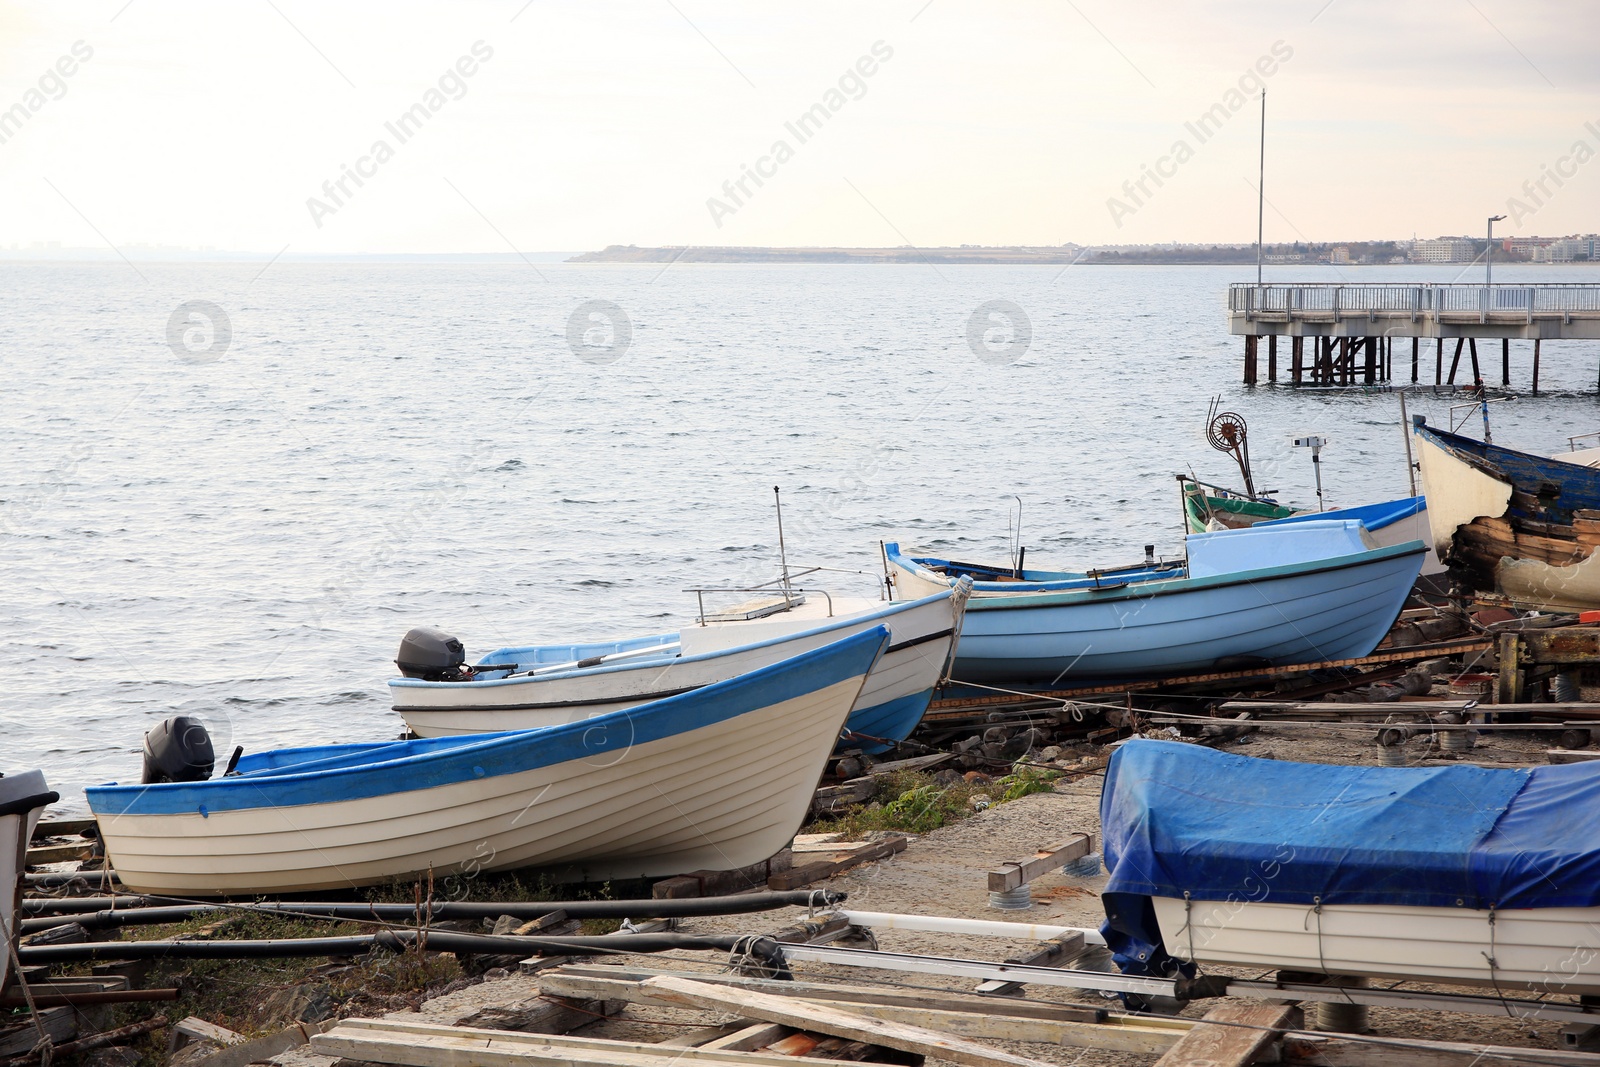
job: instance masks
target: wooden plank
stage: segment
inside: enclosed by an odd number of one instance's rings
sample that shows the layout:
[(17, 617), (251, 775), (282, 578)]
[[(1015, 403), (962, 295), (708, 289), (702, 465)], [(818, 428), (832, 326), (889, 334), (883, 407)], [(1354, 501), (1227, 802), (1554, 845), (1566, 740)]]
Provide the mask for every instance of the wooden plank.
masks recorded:
[(88, 860), (92, 855), (94, 842), (85, 840), (75, 844), (47, 845), (27, 848), (26, 853), (26, 863), (30, 866)]
[[(1247, 1067), (1281, 1036), (1277, 1031), (1299, 1025), (1301, 1013), (1297, 1006), (1283, 1003), (1262, 1002), (1241, 1004), (1222, 1004), (1210, 1010), (1196, 1027), (1177, 1041), (1156, 1063), (1156, 1067)], [(1205, 1025), (1209, 1022), (1226, 1025)]]
[(1004, 999), (959, 992), (919, 991), (915, 993), (890, 987), (851, 984), (768, 980), (730, 975), (580, 964), (565, 966), (540, 976), (541, 991), (563, 997), (593, 997), (656, 1004), (640, 986), (649, 977), (666, 975), (759, 992), (771, 992), (795, 998), (837, 1001), (855, 1006), (868, 1005), (903, 1008), (909, 1011), (936, 1010), (954, 1014), (1001, 1015), (1012, 1018), (1097, 1023), (1108, 1018), (1107, 1010), (1088, 1005)]
[(1600, 1067), (1600, 1055), (1587, 1052), (1500, 1046), (1410, 1038), (1385, 1038), (1365, 1036), (1358, 1039), (1298, 1033), (1284, 1038), (1282, 1063), (1320, 1067), (1484, 1067), (1491, 1064), (1552, 1065), (1556, 1067)]
[(774, 891), (790, 890), (831, 877), (860, 864), (884, 859), (904, 850), (908, 843), (906, 837), (897, 837), (859, 849), (847, 856), (836, 860), (806, 864), (772, 875), (767, 881), (767, 888)]
[(667, 1048), (705, 1047), (709, 1043), (749, 1029), (748, 1025), (741, 1021), (711, 1026), (678, 1034), (660, 1042), (658, 1047)]
[(631, 1065), (645, 1063), (659, 1066), (663, 1061), (777, 1067), (825, 1063), (830, 1061), (721, 1049), (673, 1047), (665, 1054), (657, 1043), (547, 1034), (530, 1034), (447, 1026), (394, 1019), (346, 1019), (330, 1031), (311, 1038), (313, 1050), (324, 1055), (424, 1067), (466, 1067), (471, 1064), (510, 1067), (520, 1063), (556, 1063), (589, 1062)]
[[(1081, 955), (1085, 948), (1085, 936), (1078, 931), (1067, 936), (1047, 941), (1032, 951), (1015, 958), (1009, 958), (1004, 962), (1035, 966), (1062, 966)], [(1024, 988), (1024, 983), (999, 980), (988, 980), (979, 984), (974, 991), (980, 994), (1011, 995), (1018, 993)]]
[(988, 872), (987, 886), (990, 893), (1014, 889), (1073, 860), (1089, 855), (1094, 849), (1094, 835), (1079, 833), (1061, 841), (1046, 845), (1024, 860), (1014, 861)]
[(904, 771), (918, 771), (929, 770), (953, 759), (956, 754), (949, 752), (940, 752), (901, 760), (891, 761), (876, 764), (868, 771), (869, 776), (877, 776)]
[(21, 1025), (0, 1032), (0, 1057), (8, 1058), (27, 1054), (38, 1042), (40, 1025), (55, 1043), (59, 1044), (73, 1039), (78, 1034), (79, 1014), (72, 1006), (42, 1009), (38, 1014), (36, 1023), (33, 1016), (25, 1015), (16, 1016)]
[(1593, 761), (1600, 758), (1600, 751), (1592, 750), (1580, 750), (1548, 749), (1545, 754), (1549, 764), (1568, 764)]
[(97, 824), (93, 817), (77, 818), (39, 819), (31, 836), (32, 841), (57, 836), (79, 835)]
[(663, 976), (648, 979), (641, 985), (662, 999), (683, 1006), (733, 1012), (738, 1015), (879, 1045), (975, 1067), (1041, 1067), (1041, 1061), (1009, 1054), (963, 1038), (918, 1026), (878, 1019), (823, 1003), (800, 1001), (772, 994), (740, 990), (679, 978)]
[(803, 843), (796, 841), (791, 847), (793, 852), (800, 854), (828, 854), (848, 852), (868, 847), (873, 843), (866, 841), (842, 841), (835, 843), (824, 842), (812, 843)]
[(264, 1061), (307, 1043), (313, 1035), (337, 1026), (337, 1020), (330, 1020), (320, 1023), (299, 1023), (275, 1034), (247, 1041), (226, 1048), (202, 1059), (186, 1061), (185, 1067), (242, 1067)]
[(704, 1046), (708, 1049), (735, 1052), (752, 1051), (763, 1048), (783, 1038), (792, 1032), (792, 1028), (776, 1024), (759, 1023), (747, 1026), (728, 1036), (713, 1041)]

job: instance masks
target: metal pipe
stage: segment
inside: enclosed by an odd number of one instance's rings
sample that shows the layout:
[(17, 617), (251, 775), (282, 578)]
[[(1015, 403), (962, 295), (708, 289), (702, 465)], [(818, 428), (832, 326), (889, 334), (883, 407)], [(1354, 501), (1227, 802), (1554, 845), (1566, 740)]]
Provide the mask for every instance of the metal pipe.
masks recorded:
[(120, 925), (141, 922), (134, 916), (146, 910), (178, 917), (159, 917), (150, 922), (173, 922), (196, 915), (217, 912), (281, 914), (346, 919), (371, 919), (414, 923), (422, 920), (493, 919), (506, 914), (526, 921), (560, 911), (572, 918), (670, 918), (745, 914), (791, 907), (830, 907), (847, 899), (846, 893), (820, 890), (800, 890), (713, 897), (611, 901), (599, 900), (558, 902), (439, 902), (422, 907), (412, 904), (307, 901), (249, 902), (233, 904), (198, 903), (180, 898), (146, 895), (122, 897), (25, 898), (22, 910), (26, 915), (70, 917), (87, 925)]
[(559, 937), (473, 935), (447, 931), (420, 931), (407, 929), (341, 937), (227, 941), (177, 940), (92, 942), (73, 944), (18, 947), (18, 958), (23, 965), (67, 963), (95, 960), (289, 958), (360, 955), (377, 948), (401, 951), (414, 947), (440, 952), (574, 956), (604, 953), (648, 953), (678, 950), (730, 951), (746, 937), (738, 935), (706, 936), (668, 933)]

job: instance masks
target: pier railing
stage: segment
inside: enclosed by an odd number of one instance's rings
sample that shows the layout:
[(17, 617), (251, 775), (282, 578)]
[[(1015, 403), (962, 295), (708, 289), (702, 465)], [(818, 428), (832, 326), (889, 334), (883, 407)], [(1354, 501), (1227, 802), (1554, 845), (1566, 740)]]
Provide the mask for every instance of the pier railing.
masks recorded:
[(1509, 319), (1531, 322), (1536, 318), (1600, 317), (1600, 284), (1566, 283), (1513, 284), (1488, 286), (1463, 283), (1366, 285), (1334, 283), (1303, 283), (1256, 286), (1248, 283), (1233, 283), (1229, 290), (1229, 311), (1250, 320), (1258, 317), (1282, 321), (1293, 319), (1331, 321), (1358, 316), (1483, 322)]

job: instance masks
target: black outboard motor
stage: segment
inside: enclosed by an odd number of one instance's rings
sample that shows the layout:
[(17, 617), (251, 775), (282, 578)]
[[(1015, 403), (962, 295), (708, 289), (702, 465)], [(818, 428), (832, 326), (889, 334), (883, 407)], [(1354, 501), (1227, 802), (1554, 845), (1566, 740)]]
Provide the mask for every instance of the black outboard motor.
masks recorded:
[(182, 715), (165, 720), (147, 732), (144, 738), (142, 784), (172, 782), (194, 782), (208, 780), (213, 773), (215, 758), (212, 742), (204, 725), (194, 717)]
[(466, 658), (463, 643), (456, 638), (438, 629), (429, 627), (418, 627), (410, 630), (403, 638), (395, 661), (403, 676), (430, 681), (460, 681), (469, 679), (472, 675), (471, 670), (462, 670)]

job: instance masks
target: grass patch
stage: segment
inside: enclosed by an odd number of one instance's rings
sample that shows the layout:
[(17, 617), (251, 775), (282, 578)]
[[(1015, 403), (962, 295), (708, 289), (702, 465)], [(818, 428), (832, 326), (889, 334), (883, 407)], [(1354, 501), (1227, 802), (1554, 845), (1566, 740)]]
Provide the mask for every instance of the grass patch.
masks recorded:
[(1063, 773), (1018, 762), (1009, 774), (989, 782), (971, 783), (964, 781), (945, 787), (938, 784), (933, 775), (926, 772), (904, 771), (880, 777), (873, 796), (867, 804), (813, 823), (807, 830), (818, 833), (843, 833), (848, 840), (858, 840), (875, 831), (924, 834), (974, 814), (974, 800), (980, 796), (988, 797), (991, 803), (1002, 803), (1036, 793), (1050, 791)]

